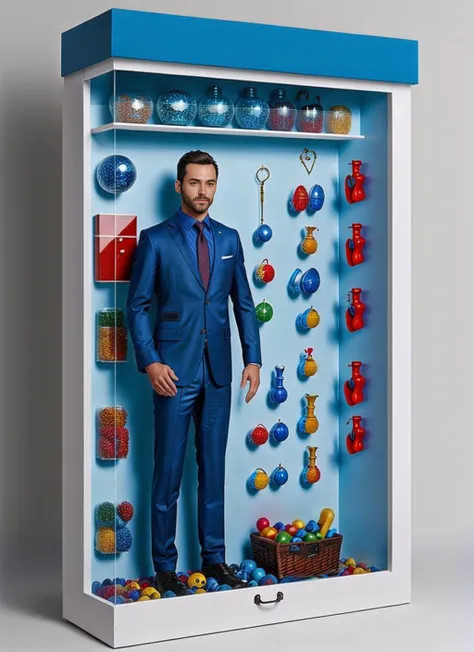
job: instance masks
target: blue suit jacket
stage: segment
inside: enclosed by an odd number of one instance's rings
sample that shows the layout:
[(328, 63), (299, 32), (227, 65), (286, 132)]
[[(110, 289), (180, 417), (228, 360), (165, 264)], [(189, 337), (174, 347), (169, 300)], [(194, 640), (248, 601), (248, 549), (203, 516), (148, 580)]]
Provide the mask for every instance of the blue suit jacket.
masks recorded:
[[(185, 386), (192, 382), (202, 356), (205, 338), (207, 339), (212, 373), (217, 384), (224, 385), (231, 382), (232, 374), (229, 311), (229, 296), (231, 297), (242, 348), (244, 366), (253, 361), (261, 364), (260, 339), (254, 304), (245, 269), (242, 245), (238, 231), (210, 218), (215, 244), (214, 261), (207, 292), (202, 283), (197, 265), (193, 260), (177, 214), (170, 219), (141, 231), (134, 259), (126, 307), (127, 323), (134, 347), (138, 369), (144, 373), (146, 366), (154, 362), (161, 362), (169, 365), (178, 377), (177, 386)], [(153, 331), (147, 314), (154, 294), (157, 302), (157, 319)]]

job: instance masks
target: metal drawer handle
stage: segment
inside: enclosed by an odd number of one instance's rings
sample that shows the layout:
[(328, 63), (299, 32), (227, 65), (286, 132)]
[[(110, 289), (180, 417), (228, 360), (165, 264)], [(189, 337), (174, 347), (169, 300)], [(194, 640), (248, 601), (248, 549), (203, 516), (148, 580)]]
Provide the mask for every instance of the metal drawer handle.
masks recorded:
[(276, 599), (272, 600), (264, 601), (261, 598), (260, 594), (257, 594), (254, 599), (254, 601), (256, 605), (265, 604), (277, 603), (283, 600), (283, 594), (280, 590), (279, 592), (278, 590)]

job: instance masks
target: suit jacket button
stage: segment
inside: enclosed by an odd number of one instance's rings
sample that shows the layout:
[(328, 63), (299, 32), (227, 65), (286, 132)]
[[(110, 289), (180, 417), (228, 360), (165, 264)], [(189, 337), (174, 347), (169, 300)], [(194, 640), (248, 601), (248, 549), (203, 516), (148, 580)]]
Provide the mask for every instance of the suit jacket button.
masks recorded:
[(203, 334), (207, 333), (207, 330), (204, 328), (200, 330), (201, 334)]

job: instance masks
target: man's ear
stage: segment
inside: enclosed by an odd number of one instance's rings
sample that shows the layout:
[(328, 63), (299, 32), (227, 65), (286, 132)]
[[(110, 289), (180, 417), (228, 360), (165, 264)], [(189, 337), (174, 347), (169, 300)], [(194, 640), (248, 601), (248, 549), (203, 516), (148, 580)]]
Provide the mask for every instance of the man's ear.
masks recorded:
[(180, 194), (181, 192), (181, 182), (179, 180), (175, 180), (175, 191)]

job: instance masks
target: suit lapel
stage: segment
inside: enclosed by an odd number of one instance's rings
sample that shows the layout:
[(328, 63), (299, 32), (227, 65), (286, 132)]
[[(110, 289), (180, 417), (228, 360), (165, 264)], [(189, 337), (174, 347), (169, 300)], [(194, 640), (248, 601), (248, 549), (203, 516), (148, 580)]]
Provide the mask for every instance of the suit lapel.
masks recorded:
[(202, 288), (205, 289), (198, 269), (194, 262), (187, 242), (186, 237), (177, 215), (175, 215), (170, 221), (168, 225), (169, 229), (169, 233), (182, 255), (185, 261), (194, 275), (196, 279)]

